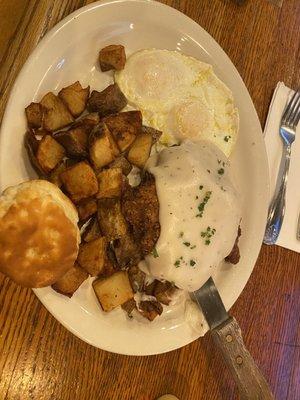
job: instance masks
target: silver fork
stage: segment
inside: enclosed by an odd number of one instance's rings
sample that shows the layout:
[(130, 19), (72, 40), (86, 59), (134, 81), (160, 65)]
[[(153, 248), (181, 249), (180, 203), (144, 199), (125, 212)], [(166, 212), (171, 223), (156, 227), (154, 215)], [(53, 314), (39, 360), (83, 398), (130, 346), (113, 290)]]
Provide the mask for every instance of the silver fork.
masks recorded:
[(285, 211), (285, 201), (286, 187), (291, 155), (291, 146), (295, 139), (296, 128), (300, 118), (300, 91), (295, 92), (285, 109), (281, 119), (280, 129), (279, 132), (283, 142), (283, 148), (281, 162), (279, 172), (277, 179), (275, 194), (270, 205), (266, 229), (264, 239), (264, 243), (271, 245), (276, 243), (278, 237), (281, 229)]

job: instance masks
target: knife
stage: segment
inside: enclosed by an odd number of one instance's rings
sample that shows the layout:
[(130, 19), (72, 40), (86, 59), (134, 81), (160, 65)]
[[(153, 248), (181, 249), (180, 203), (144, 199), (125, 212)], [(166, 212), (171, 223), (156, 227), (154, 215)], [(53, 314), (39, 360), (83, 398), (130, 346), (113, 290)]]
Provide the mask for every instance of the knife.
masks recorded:
[(193, 293), (195, 299), (198, 305), (201, 309), (210, 328), (213, 339), (215, 343), (223, 355), (225, 361), (237, 385), (242, 400), (275, 400), (272, 394), (268, 384), (252, 357), (246, 348), (243, 341), (240, 328), (236, 320), (228, 315), (221, 298), (212, 278), (209, 278), (205, 284), (199, 289)]

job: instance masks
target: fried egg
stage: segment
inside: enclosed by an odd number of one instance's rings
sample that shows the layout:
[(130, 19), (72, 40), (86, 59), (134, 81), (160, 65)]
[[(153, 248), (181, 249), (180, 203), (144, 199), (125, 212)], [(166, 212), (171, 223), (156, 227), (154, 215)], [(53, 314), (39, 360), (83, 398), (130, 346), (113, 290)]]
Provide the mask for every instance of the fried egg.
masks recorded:
[(214, 74), (212, 66), (198, 60), (175, 51), (152, 49), (137, 51), (128, 58), (124, 70), (115, 73), (115, 79), (131, 106), (142, 111), (144, 123), (163, 132), (161, 143), (168, 145), (177, 144), (186, 139), (196, 140), (203, 139), (212, 141), (229, 157), (237, 140), (238, 128), (238, 112), (234, 105), (232, 93), (228, 87)]

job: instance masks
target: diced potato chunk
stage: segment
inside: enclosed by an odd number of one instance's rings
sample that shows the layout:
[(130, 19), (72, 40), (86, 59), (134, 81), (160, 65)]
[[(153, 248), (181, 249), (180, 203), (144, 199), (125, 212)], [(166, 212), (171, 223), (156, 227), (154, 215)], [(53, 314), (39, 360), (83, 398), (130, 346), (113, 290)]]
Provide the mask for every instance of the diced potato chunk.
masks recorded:
[(93, 112), (85, 115), (80, 118), (76, 123), (80, 124), (85, 126), (87, 130), (94, 127), (95, 126), (100, 122), (100, 118), (98, 113), (97, 112)]
[(143, 168), (145, 164), (149, 157), (151, 149), (152, 143), (152, 136), (146, 133), (143, 133), (138, 136), (137, 137), (129, 151), (127, 157), (128, 161), (139, 168)]
[(138, 269), (140, 268), (136, 265), (129, 268), (128, 273), (129, 280), (132, 288), (135, 293), (138, 291), (142, 292), (143, 291), (145, 282), (146, 275), (142, 270)]
[(169, 305), (171, 301), (173, 296), (177, 289), (176, 288), (172, 283), (168, 282), (163, 282), (157, 281), (157, 282), (154, 289), (154, 295), (159, 302), (165, 305)]
[(129, 111), (109, 116), (103, 119), (104, 121), (115, 140), (121, 152), (126, 151), (134, 141), (137, 135), (141, 132), (142, 126), (142, 115), (140, 111)]
[(119, 199), (102, 199), (98, 201), (98, 220), (100, 228), (103, 233), (108, 239), (109, 241), (117, 239), (126, 234), (127, 230), (127, 225), (121, 211), (121, 207)]
[(90, 158), (95, 168), (99, 169), (107, 165), (113, 161), (119, 154), (119, 150), (113, 138), (106, 125), (102, 121), (94, 128), (90, 136), (89, 141), (89, 148)]
[(32, 102), (30, 105), (25, 108), (25, 110), (28, 126), (32, 128), (40, 128), (42, 124), (42, 120), (43, 114), (42, 106), (38, 103), (36, 103)]
[(84, 200), (80, 202), (77, 206), (77, 209), (80, 221), (85, 221), (87, 220), (93, 215), (97, 212), (97, 203), (96, 199), (91, 198), (91, 199)]
[(56, 168), (52, 170), (52, 171), (49, 176), (48, 180), (60, 188), (62, 185), (63, 184), (61, 180), (60, 174), (66, 170), (67, 168), (67, 166), (65, 162), (63, 161), (59, 164), (58, 164)]
[(42, 99), (40, 103), (43, 107), (43, 120), (42, 124), (43, 128), (49, 131), (55, 131), (64, 127), (72, 123), (74, 119), (60, 98), (56, 96), (51, 92), (48, 92)]
[(126, 234), (122, 236), (113, 243), (115, 255), (119, 266), (122, 268), (126, 267), (130, 265), (137, 265), (140, 260), (142, 259), (141, 252), (138, 245), (129, 233)]
[(150, 321), (153, 321), (157, 316), (161, 315), (163, 311), (163, 307), (161, 305), (158, 301), (143, 301), (139, 303), (138, 307), (142, 315)]
[(87, 162), (83, 161), (70, 166), (66, 171), (62, 172), (60, 176), (66, 190), (71, 197), (74, 202), (76, 203), (83, 199), (94, 196), (98, 191), (98, 183), (97, 178), (93, 170)]
[(119, 197), (121, 196), (122, 186), (123, 177), (121, 168), (111, 168), (102, 171), (97, 175), (99, 186), (99, 190), (96, 197), (99, 199), (102, 198), (108, 198)]
[(30, 162), (32, 166), (38, 175), (39, 177), (44, 178), (46, 177), (45, 171), (42, 169), (36, 157), (36, 153), (39, 145), (39, 141), (31, 130), (29, 130), (25, 133), (25, 137), (24, 141)]
[(131, 171), (132, 170), (132, 166), (129, 162), (124, 156), (121, 156), (117, 158), (109, 165), (112, 168), (121, 168), (122, 170), (123, 175), (127, 176)]
[(57, 132), (52, 136), (66, 149), (68, 156), (73, 157), (87, 157), (88, 153), (87, 152), (87, 145), (88, 139), (86, 131), (84, 127), (75, 127), (65, 131)]
[(107, 247), (108, 243), (105, 237), (101, 237), (86, 243), (81, 244), (79, 248), (79, 252), (77, 260), (81, 267), (85, 269), (91, 276), (97, 276), (105, 269), (105, 265), (108, 260), (107, 253)]
[(83, 88), (78, 80), (76, 82), (62, 89), (58, 94), (73, 116), (73, 117), (77, 117), (85, 110), (90, 91), (90, 87)]
[(100, 50), (99, 55), (99, 59), (100, 67), (102, 71), (115, 70), (121, 70), (124, 68), (126, 60), (125, 48), (121, 45), (110, 45)]
[(121, 306), (123, 310), (127, 313), (128, 317), (130, 318), (134, 317), (132, 315), (133, 312), (136, 308), (136, 302), (133, 297), (132, 299), (129, 300)]
[(84, 270), (76, 263), (75, 263), (73, 267), (61, 278), (52, 285), (52, 288), (59, 293), (63, 294), (71, 298), (74, 293), (88, 277), (88, 273)]
[(92, 91), (91, 95), (88, 101), (88, 107), (89, 111), (94, 112), (98, 112), (101, 117), (121, 111), (127, 104), (126, 98), (122, 92), (117, 84), (112, 84), (105, 89), (101, 92), (96, 91)]
[(98, 221), (96, 217), (93, 217), (88, 225), (84, 231), (82, 235), (82, 238), (85, 242), (89, 242), (98, 238), (101, 237), (101, 233)]
[(133, 292), (129, 281), (128, 276), (126, 271), (119, 271), (107, 278), (97, 280), (93, 282), (93, 287), (96, 295), (104, 311), (108, 312), (121, 305), (125, 303), (129, 300), (133, 298)]
[(36, 157), (42, 169), (46, 173), (48, 173), (54, 169), (63, 159), (65, 155), (65, 151), (63, 147), (54, 139), (50, 135), (46, 135), (39, 141), (39, 145), (37, 150)]

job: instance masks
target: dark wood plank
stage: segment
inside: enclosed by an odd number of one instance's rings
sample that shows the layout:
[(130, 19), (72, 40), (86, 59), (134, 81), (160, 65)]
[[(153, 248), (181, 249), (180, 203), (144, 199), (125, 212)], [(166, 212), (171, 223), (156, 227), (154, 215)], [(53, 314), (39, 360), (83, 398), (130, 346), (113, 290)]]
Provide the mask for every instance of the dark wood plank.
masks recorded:
[[(152, 400), (164, 393), (173, 393), (183, 400), (212, 399), (232, 400), (238, 398), (233, 382), (209, 336), (179, 350), (163, 355), (148, 357), (127, 357), (108, 353), (92, 347), (79, 340), (60, 325), (43, 307), (30, 290), (20, 288), (4, 277), (0, 277), (0, 399), (13, 400), (17, 399), (102, 400)], [(282, 7), (277, 7), (267, 1), (249, 0), (240, 6), (230, 0), (162, 0), (195, 20), (217, 40), (236, 65), (251, 94), (262, 123), (265, 119), (273, 89), (279, 80), (284, 80), (286, 84), (295, 87), (300, 86), (300, 2), (296, 0), (284, 1)], [(263, 246), (261, 253), (253, 273), (245, 289), (232, 310), (242, 328), (246, 345), (270, 382), (278, 400), (298, 400), (300, 396), (299, 370), (300, 360), (300, 330), (299, 317), (300, 297), (299, 255), (281, 248)], [(78, 0), (13, 0), (9, 2), (0, 0), (0, 16), (2, 23), (0, 34), (0, 89), (1, 93), (0, 118), (12, 83), (31, 50), (45, 33), (49, 29), (63, 17), (86, 2)]]

